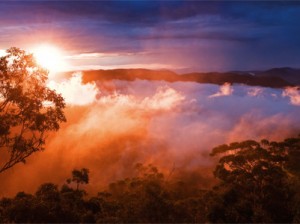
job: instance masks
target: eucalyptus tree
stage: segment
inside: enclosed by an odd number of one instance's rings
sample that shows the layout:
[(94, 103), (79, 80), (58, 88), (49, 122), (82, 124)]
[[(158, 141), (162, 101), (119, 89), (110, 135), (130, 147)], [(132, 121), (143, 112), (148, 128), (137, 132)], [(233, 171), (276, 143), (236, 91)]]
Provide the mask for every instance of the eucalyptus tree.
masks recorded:
[(7, 50), (5, 56), (0, 57), (0, 173), (8, 169), (21, 162), (25, 163), (27, 157), (34, 153), (44, 149), (46, 136), (49, 131), (57, 131), (60, 127), (60, 123), (66, 121), (64, 113), (65, 103), (63, 97), (47, 87), (46, 83), (48, 76), (48, 71), (37, 64), (33, 55), (27, 53), (23, 50), (14, 47)]

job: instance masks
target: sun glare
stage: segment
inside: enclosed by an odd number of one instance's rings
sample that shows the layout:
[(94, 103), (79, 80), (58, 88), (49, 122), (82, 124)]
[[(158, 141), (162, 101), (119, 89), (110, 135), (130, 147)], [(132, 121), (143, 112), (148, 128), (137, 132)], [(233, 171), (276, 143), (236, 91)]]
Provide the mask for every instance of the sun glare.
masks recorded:
[(50, 75), (59, 72), (66, 70), (66, 63), (64, 60), (64, 56), (61, 50), (55, 46), (49, 45), (43, 44), (45, 45), (40, 45), (34, 48), (33, 51), (34, 56), (36, 59), (38, 64), (45, 68), (49, 70), (50, 74)]

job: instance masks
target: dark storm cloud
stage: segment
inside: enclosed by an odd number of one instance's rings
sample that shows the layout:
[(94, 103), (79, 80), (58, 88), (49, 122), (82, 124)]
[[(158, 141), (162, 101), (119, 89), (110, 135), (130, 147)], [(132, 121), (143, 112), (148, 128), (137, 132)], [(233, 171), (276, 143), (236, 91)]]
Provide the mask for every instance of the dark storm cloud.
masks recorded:
[[(177, 1), (21, 1), (0, 1), (0, 48), (11, 45), (10, 41), (16, 44), (25, 40), (33, 42), (38, 35), (42, 39), (55, 39), (65, 44), (69, 50), (80, 52), (151, 52), (157, 56), (152, 61), (166, 56), (165, 51), (175, 51), (186, 52), (186, 56), (201, 57), (201, 52), (206, 52), (206, 65), (214, 58), (224, 58), (227, 68), (240, 66), (236, 69), (259, 67), (259, 61), (263, 61), (263, 66), (267, 67), (287, 65), (299, 67), (299, 63), (295, 59), (300, 57), (300, 2), (262, 1)], [(181, 61), (189, 66), (197, 66), (192, 62)], [(170, 60), (174, 63), (182, 60)]]
[[(259, 22), (257, 23), (275, 23), (283, 18), (297, 16), (299, 17), (297, 10), (299, 10), (300, 3), (296, 2), (225, 2), (214, 1), (212, 2), (200, 1), (45, 1), (1, 1), (0, 4), (1, 17), (3, 17), (2, 22), (7, 20), (16, 21), (33, 21), (37, 20), (40, 22), (67, 20), (69, 19), (73, 20), (86, 18), (94, 20), (100, 20), (109, 21), (113, 23), (143, 25), (151, 25), (172, 20), (179, 20), (201, 15), (218, 15), (226, 19), (240, 19)], [(288, 22), (296, 22), (296, 20), (291, 20), (287, 18)], [(295, 15), (292, 15), (294, 9)]]

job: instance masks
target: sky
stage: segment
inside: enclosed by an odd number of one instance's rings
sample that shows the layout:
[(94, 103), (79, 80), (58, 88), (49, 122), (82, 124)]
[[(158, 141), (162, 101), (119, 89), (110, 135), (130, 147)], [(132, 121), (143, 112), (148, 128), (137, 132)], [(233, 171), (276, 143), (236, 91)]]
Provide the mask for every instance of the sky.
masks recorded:
[(261, 70), (276, 67), (300, 67), (300, 2), (296, 1), (155, 1), (138, 0), (134, 1), (42, 1), (2, 1), (0, 3), (0, 51), (13, 46), (29, 50), (36, 45), (46, 43), (54, 45), (63, 50), (65, 59), (71, 70), (96, 69), (131, 68), (169, 69), (180, 72), (191, 71)]

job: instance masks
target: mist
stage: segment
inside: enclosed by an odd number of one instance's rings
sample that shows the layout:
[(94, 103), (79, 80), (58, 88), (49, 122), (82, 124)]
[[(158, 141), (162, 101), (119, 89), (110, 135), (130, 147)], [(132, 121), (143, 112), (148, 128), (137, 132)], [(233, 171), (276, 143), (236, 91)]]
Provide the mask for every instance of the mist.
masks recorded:
[(67, 121), (57, 133), (50, 133), (46, 140), (46, 150), (31, 156), (25, 164), (19, 164), (1, 175), (2, 182), (0, 188), (0, 196), (11, 196), (19, 191), (34, 192), (39, 185), (45, 182), (53, 182), (61, 186), (70, 175), (72, 169), (84, 167), (90, 169), (90, 183), (86, 189), (90, 194), (94, 194), (110, 182), (133, 175), (133, 168), (136, 163), (151, 163), (158, 167), (166, 174), (172, 173), (172, 178), (186, 175), (186, 180), (190, 179), (187, 173), (194, 175), (193, 181), (202, 186), (207, 187), (214, 181), (212, 173), (216, 160), (209, 156), (210, 150), (217, 145), (249, 139), (258, 140), (265, 138), (272, 140), (279, 140), (299, 134), (300, 113), (299, 100), (300, 93), (298, 88), (277, 89), (225, 84), (221, 86), (217, 85), (186, 82), (144, 81), (145, 80), (129, 81), (114, 80), (103, 82), (93, 82), (82, 84), (81, 73), (76, 73), (71, 78), (58, 82), (50, 81), (48, 85), (60, 93), (65, 99), (67, 104), (66, 113)]

